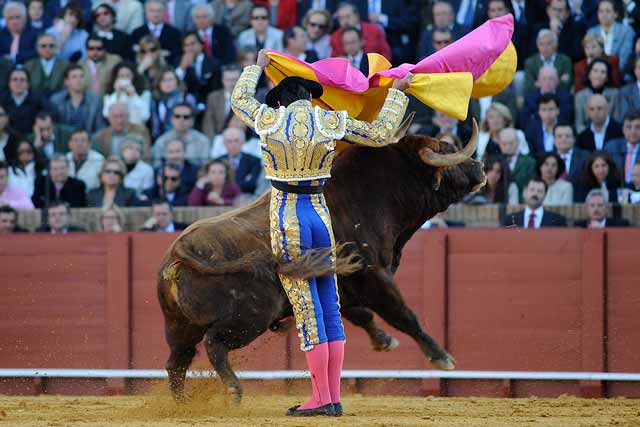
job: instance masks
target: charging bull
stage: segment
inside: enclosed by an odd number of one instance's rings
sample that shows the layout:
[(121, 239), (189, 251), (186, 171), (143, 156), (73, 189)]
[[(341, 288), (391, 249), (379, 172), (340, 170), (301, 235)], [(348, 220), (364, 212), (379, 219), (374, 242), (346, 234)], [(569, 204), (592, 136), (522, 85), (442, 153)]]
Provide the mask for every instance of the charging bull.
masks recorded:
[[(331, 178), (325, 186), (325, 195), (331, 214), (336, 242), (350, 242), (351, 250), (344, 263), (347, 275), (342, 275), (338, 264), (341, 311), (344, 317), (367, 332), (375, 350), (393, 350), (398, 342), (375, 324), (373, 313), (376, 313), (390, 325), (413, 338), (434, 366), (440, 369), (454, 369), (456, 361), (423, 330), (416, 315), (405, 303), (394, 280), (404, 245), (425, 221), (483, 185), (486, 179), (482, 163), (471, 158), (477, 143), (477, 127), (474, 121), (471, 141), (458, 153), (452, 145), (426, 136), (404, 136), (398, 143), (381, 148), (349, 147), (335, 159)], [(326, 275), (327, 264), (321, 254), (302, 265), (288, 265), (274, 258), (271, 250), (269, 228), (269, 193), (250, 205), (215, 217), (197, 221), (184, 231), (167, 251), (158, 273), (158, 296), (165, 320), (165, 335), (170, 348), (170, 356), (166, 365), (171, 390), (176, 398), (182, 398), (186, 372), (196, 352), (196, 345), (203, 340), (209, 360), (226, 386), (240, 399), (241, 386), (228, 361), (228, 352), (245, 346), (269, 329), (280, 330), (286, 328), (292, 309), (276, 274), (286, 269), (310, 276)], [(351, 269), (354, 253), (360, 258), (362, 267), (355, 272)]]

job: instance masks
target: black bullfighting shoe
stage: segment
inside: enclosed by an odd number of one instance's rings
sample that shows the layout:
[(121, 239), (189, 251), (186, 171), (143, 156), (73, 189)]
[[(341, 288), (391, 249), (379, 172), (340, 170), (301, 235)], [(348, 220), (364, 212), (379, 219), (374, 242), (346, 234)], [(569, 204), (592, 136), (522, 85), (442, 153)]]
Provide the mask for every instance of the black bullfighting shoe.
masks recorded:
[(297, 405), (288, 409), (285, 416), (311, 417), (309, 416), (335, 416), (336, 414), (333, 403), (331, 403), (315, 408), (302, 410), (297, 408), (301, 405)]
[(343, 415), (343, 410), (342, 406), (340, 402), (336, 403), (333, 403), (334, 408), (335, 412), (335, 416), (339, 417)]

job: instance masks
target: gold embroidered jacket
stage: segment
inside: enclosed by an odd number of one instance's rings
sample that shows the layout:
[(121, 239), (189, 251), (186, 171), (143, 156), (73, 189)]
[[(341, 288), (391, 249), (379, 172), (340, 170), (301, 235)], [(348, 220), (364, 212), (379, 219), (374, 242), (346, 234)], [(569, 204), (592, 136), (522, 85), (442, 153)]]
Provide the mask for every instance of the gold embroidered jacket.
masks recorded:
[(376, 119), (371, 123), (354, 119), (348, 116), (346, 111), (329, 111), (313, 106), (309, 100), (299, 100), (286, 107), (275, 109), (259, 103), (255, 98), (255, 89), (262, 70), (258, 65), (246, 66), (232, 93), (231, 106), (235, 113), (260, 136), (263, 157), (267, 179), (281, 181), (302, 181), (329, 178), (337, 139), (343, 139), (356, 144), (371, 146), (382, 146), (390, 143), (406, 111), (408, 99), (402, 91), (390, 88), (383, 106)]

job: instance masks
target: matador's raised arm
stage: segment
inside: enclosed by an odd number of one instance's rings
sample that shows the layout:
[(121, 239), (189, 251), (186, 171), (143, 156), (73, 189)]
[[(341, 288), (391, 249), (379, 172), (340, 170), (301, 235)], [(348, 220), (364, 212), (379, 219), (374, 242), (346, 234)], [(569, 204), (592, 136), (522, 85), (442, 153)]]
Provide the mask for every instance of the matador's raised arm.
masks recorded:
[(255, 97), (256, 87), (262, 71), (261, 67), (256, 65), (252, 65), (244, 68), (242, 73), (232, 92), (231, 99), (231, 108), (240, 119), (253, 129), (255, 125), (255, 119), (261, 105)]

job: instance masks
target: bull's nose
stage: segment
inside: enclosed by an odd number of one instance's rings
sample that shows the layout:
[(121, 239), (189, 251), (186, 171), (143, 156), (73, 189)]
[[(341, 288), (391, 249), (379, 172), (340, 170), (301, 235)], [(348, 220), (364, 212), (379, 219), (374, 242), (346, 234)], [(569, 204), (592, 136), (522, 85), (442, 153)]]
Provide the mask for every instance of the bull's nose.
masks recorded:
[(487, 178), (483, 170), (481, 170), (481, 174), (480, 181), (477, 185), (472, 188), (472, 192), (474, 193), (478, 191), (483, 188), (486, 184), (487, 180)]

